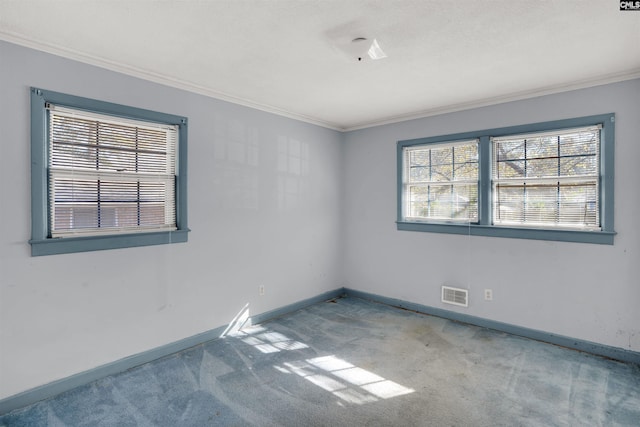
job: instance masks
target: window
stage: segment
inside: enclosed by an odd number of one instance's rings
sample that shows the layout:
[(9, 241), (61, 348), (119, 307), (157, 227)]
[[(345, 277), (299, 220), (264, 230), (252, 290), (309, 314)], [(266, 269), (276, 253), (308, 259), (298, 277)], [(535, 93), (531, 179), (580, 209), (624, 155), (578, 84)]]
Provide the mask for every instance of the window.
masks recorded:
[(498, 225), (511, 225), (570, 228), (590, 230), (601, 230), (599, 219), (598, 199), (600, 126), (595, 126), (554, 132), (492, 138), (493, 160), (492, 165), (494, 206), (493, 222)]
[(614, 114), (594, 116), (398, 142), (398, 230), (405, 230), (594, 243), (613, 244), (613, 194)]
[(31, 92), (32, 110), (32, 244), (32, 256), (180, 242), (187, 241), (186, 200), (186, 118), (67, 95), (33, 88)]
[(472, 222), (478, 221), (478, 140), (467, 141), (445, 144), (420, 145), (407, 148), (405, 152), (405, 185), (407, 219), (414, 220), (442, 220)]

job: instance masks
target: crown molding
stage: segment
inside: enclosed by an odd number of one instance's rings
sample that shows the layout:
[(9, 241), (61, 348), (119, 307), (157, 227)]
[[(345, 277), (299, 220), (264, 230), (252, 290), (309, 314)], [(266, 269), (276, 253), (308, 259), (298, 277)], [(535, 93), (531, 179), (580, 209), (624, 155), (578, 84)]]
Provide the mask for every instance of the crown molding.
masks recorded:
[(299, 121), (338, 131), (344, 131), (343, 127), (338, 125), (269, 105), (259, 103), (212, 89), (190, 82), (171, 77), (158, 73), (126, 65), (57, 45), (42, 42), (4, 31), (0, 31), (0, 40), (58, 56), (141, 79), (213, 98)]
[(582, 80), (566, 84), (556, 85), (495, 97), (464, 103), (449, 105), (421, 111), (416, 113), (411, 113), (395, 116), (387, 119), (362, 122), (353, 126), (347, 127), (340, 130), (347, 132), (379, 126), (424, 118), (483, 107), (528, 99), (565, 92), (593, 87), (640, 78), (640, 68), (631, 70), (619, 73), (614, 73), (589, 79)]
[(578, 81), (565, 84), (556, 85), (463, 103), (442, 106), (417, 112), (408, 113), (377, 120), (365, 121), (349, 126), (344, 126), (293, 112), (270, 105), (259, 103), (189, 82), (154, 72), (126, 65), (57, 45), (45, 43), (5, 31), (0, 31), (0, 39), (12, 43), (29, 48), (80, 62), (156, 83), (269, 113), (299, 121), (342, 132), (347, 132), (430, 117), (445, 114), (554, 94), (640, 78), (640, 68)]

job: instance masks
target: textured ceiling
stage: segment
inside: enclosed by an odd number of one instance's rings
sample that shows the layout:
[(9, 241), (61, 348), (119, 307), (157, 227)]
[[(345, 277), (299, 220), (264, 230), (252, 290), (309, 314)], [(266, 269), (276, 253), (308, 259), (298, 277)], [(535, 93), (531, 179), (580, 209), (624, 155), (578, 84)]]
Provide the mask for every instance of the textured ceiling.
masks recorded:
[[(0, 0), (0, 39), (39, 49), (99, 66), (337, 129), (352, 129), (615, 81), (640, 77), (640, 12), (620, 12), (618, 0), (190, 0)], [(350, 41), (357, 37), (377, 38), (388, 57), (379, 61), (359, 61), (349, 52)]]

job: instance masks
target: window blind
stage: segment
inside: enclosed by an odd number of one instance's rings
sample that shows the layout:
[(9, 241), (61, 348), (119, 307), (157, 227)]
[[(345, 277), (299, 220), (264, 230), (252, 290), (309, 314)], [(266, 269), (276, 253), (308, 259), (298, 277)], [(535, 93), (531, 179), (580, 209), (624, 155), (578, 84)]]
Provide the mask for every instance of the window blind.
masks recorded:
[(49, 217), (51, 237), (58, 237), (176, 230), (175, 192), (178, 130), (176, 126), (132, 120), (87, 112), (48, 104), (49, 120)]
[(492, 138), (493, 215), (494, 225), (515, 225), (547, 228), (551, 227), (575, 229), (600, 230), (599, 199), (600, 149), (600, 125), (550, 132), (498, 137)]
[(404, 155), (405, 167), (404, 180), (405, 202), (405, 219), (420, 220), (432, 219), (447, 221), (478, 222), (478, 182), (479, 178), (478, 153), (478, 140), (474, 140), (443, 144), (422, 145), (405, 148)]

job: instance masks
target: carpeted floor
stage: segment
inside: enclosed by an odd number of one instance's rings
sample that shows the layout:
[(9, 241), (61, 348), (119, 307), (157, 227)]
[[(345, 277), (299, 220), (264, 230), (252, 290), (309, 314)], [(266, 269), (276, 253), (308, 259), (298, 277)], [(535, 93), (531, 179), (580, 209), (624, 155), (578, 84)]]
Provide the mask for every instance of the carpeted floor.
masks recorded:
[(0, 417), (0, 426), (469, 426), (640, 426), (640, 367), (604, 359), (551, 345), (352, 298), (345, 298), (316, 305), (126, 372), (106, 378)]

